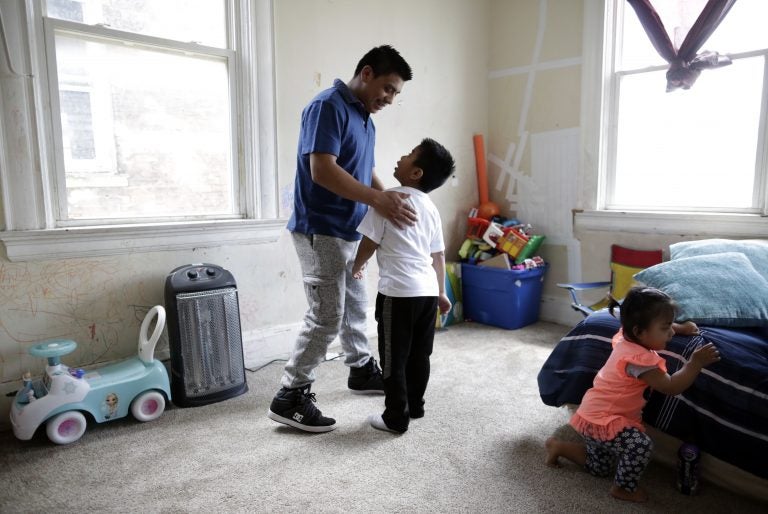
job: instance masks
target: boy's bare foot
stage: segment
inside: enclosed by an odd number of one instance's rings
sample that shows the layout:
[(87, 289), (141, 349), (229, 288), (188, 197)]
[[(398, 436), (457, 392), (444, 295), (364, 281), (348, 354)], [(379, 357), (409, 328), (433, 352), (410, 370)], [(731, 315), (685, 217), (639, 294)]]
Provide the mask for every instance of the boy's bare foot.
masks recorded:
[(633, 492), (628, 491), (614, 484), (611, 488), (610, 493), (613, 497), (622, 500), (635, 502), (640, 503), (646, 502), (648, 499), (648, 492), (641, 488), (638, 488)]
[(559, 457), (558, 447), (559, 440), (555, 437), (549, 437), (545, 442), (545, 447), (547, 451), (546, 465), (552, 467), (560, 467), (558, 459)]

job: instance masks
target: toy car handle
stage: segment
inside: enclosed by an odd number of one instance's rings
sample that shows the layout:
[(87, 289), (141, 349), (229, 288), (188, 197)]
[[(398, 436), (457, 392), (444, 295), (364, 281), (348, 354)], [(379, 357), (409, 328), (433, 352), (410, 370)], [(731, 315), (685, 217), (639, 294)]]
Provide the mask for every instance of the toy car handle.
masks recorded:
[[(144, 319), (141, 325), (139, 337), (139, 349), (138, 347), (139, 358), (146, 364), (152, 363), (154, 359), (153, 355), (156, 344), (163, 330), (165, 324), (166, 314), (164, 307), (160, 305), (156, 305), (149, 310)], [(154, 330), (151, 336), (147, 339), (146, 335), (152, 320), (155, 315), (157, 315), (157, 319)]]
[(59, 364), (59, 357), (67, 354), (75, 350), (77, 346), (77, 343), (71, 340), (63, 339), (51, 339), (35, 345), (29, 348), (28, 351), (31, 355), (38, 357), (44, 357), (48, 359), (48, 364), (52, 366)]

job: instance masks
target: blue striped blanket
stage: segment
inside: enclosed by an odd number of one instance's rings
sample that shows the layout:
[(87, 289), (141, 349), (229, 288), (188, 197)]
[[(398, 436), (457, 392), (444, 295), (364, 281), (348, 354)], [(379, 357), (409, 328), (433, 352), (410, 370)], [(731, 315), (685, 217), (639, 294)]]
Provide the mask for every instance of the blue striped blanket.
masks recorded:
[[(684, 441), (693, 442), (709, 454), (762, 478), (768, 478), (768, 328), (740, 329), (700, 326), (701, 336), (675, 336), (660, 354), (666, 359), (669, 374), (676, 372), (699, 344), (709, 340), (716, 345), (721, 355), (721, 361), (705, 368), (690, 388), (674, 398), (651, 390), (643, 414), (645, 423)], [(591, 387), (594, 376), (606, 361), (611, 351), (611, 339), (619, 327), (619, 322), (606, 311), (600, 311), (582, 321), (560, 340), (538, 374), (539, 393), (544, 403), (553, 406), (580, 403), (585, 392)]]

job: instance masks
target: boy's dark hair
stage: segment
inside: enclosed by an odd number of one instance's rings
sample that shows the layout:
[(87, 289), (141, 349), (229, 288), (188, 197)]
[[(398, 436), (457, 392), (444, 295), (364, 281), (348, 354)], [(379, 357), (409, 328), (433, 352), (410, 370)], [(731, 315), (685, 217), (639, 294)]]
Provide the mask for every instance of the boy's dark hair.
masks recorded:
[(430, 138), (425, 138), (418, 146), (418, 156), (414, 161), (414, 165), (422, 169), (423, 173), (418, 186), (421, 191), (427, 193), (441, 186), (451, 175), (455, 168), (455, 163), (452, 156), (445, 147)]
[(358, 63), (353, 76), (357, 76), (366, 65), (371, 67), (375, 77), (396, 73), (405, 81), (412, 80), (412, 72), (411, 68), (398, 51), (389, 45), (384, 45), (375, 47), (365, 54)]
[(611, 315), (615, 317), (614, 312), (615, 307), (620, 306), (620, 319), (625, 339), (637, 342), (636, 334), (649, 327), (653, 320), (661, 316), (669, 316), (673, 321), (677, 311), (677, 306), (671, 297), (662, 291), (651, 287), (635, 286), (630, 289), (621, 304), (611, 296), (608, 308)]

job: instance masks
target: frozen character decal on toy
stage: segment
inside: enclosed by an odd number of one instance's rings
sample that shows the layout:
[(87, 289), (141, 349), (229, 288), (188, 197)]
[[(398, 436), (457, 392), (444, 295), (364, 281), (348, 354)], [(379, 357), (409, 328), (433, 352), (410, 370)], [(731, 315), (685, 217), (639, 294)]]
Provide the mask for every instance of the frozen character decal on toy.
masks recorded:
[(22, 403), (28, 403), (34, 401), (36, 398), (32, 382), (31, 372), (27, 371), (22, 376), (23, 388), (22, 393), (20, 396)]
[(113, 393), (108, 393), (102, 405), (102, 412), (104, 415), (105, 419), (109, 419), (117, 414), (119, 400), (117, 394)]

